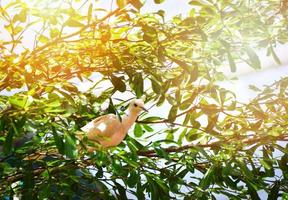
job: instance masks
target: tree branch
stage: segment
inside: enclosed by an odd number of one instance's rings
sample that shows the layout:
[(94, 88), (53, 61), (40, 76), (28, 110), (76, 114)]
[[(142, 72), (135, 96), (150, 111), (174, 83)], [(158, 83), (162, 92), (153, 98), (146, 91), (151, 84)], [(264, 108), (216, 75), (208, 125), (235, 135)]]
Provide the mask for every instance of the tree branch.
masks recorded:
[[(164, 120), (154, 121), (149, 122), (151, 121), (137, 121), (139, 120), (135, 121), (138, 123), (147, 124), (151, 124), (166, 123), (172, 123), (167, 119), (162, 119)], [(190, 112), (192, 112), (196, 109), (200, 109), (199, 108), (198, 106), (194, 106), (189, 109), (175, 116), (175, 118), (177, 118)]]
[[(35, 169), (32, 172), (34, 177), (37, 176), (38, 176), (46, 170), (49, 170), (49, 173), (52, 174), (56, 174), (62, 172), (63, 168), (66, 167), (78, 167), (77, 164), (78, 163), (66, 163), (68, 164), (61, 167), (54, 167), (50, 169), (42, 167)], [(5, 187), (7, 186), (6, 182), (11, 183), (13, 183), (19, 181), (23, 179), (25, 175), (26, 174), (22, 172), (13, 175), (4, 177), (5, 179), (3, 180), (2, 178), (0, 185), (0, 191), (2, 191), (6, 189), (6, 188), (2, 187), (5, 186)]]
[[(246, 138), (241, 141), (242, 140), (235, 140), (236, 138), (229, 139), (222, 141), (216, 141), (212, 143), (208, 144), (190, 144), (178, 147), (174, 147), (176, 146), (166, 148), (162, 148), (165, 152), (169, 153), (172, 152), (176, 152), (174, 153), (180, 152), (193, 148), (197, 147), (204, 148), (210, 148), (217, 147), (223, 144), (228, 144), (234, 141), (238, 142), (240, 144), (244, 144), (251, 145), (262, 141), (263, 142), (267, 141), (267, 143), (270, 143), (274, 141), (275, 140), (271, 139), (271, 136), (265, 136), (263, 137), (259, 136), (255, 136), (251, 138)], [(137, 152), (139, 156), (154, 157), (159, 157), (154, 149), (150, 150), (139, 151)], [(286, 141), (288, 138), (288, 136), (286, 135), (282, 135), (275, 138), (277, 140)]]
[(50, 42), (49, 42), (42, 46), (37, 48), (31, 52), (31, 54), (27, 57), (25, 59), (31, 58), (33, 56), (37, 53), (50, 46), (56, 43), (58, 43), (66, 39), (70, 38), (79, 34), (88, 28), (92, 26), (94, 26), (104, 21), (110, 17), (116, 14), (122, 10), (123, 9), (118, 8), (116, 9), (105, 16), (97, 21), (94, 22), (83, 27), (79, 30), (73, 33), (55, 39)]

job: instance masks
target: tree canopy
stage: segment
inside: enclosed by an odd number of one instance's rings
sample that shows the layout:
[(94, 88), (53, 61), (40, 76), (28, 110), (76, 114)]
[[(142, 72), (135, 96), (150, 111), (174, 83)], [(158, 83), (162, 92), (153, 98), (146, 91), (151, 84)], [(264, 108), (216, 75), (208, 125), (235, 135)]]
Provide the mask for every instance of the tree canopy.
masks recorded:
[[(11, 95), (0, 94), (0, 197), (8, 199), (15, 195), (24, 199), (201, 199), (216, 199), (225, 196), (230, 199), (260, 199), (266, 194), (269, 200), (288, 197), (288, 150), (287, 117), (288, 105), (287, 94), (288, 80), (286, 76), (271, 85), (263, 88), (251, 87), (258, 95), (249, 102), (238, 102), (234, 93), (218, 83), (232, 78), (222, 69), (229, 69), (232, 74), (237, 71), (240, 63), (246, 63), (257, 71), (261, 68), (261, 58), (257, 54), (258, 49), (265, 49), (278, 65), (282, 63), (274, 50), (278, 44), (287, 44), (288, 4), (287, 0), (250, 0), (236, 1), (216, 0), (187, 0), (190, 12), (167, 19), (165, 10), (146, 14), (140, 11), (145, 1), (137, 0), (123, 0), (111, 1), (111, 9), (106, 9), (98, 6), (97, 1), (62, 0), (13, 0), (0, 2), (0, 91), (21, 90)], [(150, 110), (160, 109), (159, 115), (144, 114), (139, 117), (136, 124), (121, 145), (107, 150), (103, 149), (90, 153), (78, 149), (83, 144), (76, 136), (82, 126), (97, 116), (109, 113), (123, 114), (131, 96), (139, 98), (144, 97), (146, 104), (151, 106)], [(88, 82), (92, 86), (81, 91), (78, 85), (82, 82)], [(153, 0), (155, 4), (161, 4), (166, 0)]]

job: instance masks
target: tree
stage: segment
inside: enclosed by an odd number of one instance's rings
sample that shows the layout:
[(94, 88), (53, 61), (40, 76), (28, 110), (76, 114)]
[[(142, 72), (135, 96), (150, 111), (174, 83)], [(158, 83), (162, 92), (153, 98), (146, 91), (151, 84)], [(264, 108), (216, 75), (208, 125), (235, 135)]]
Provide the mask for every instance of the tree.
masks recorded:
[[(0, 165), (0, 197), (5, 198), (20, 196), (24, 199), (123, 199), (131, 198), (144, 199), (214, 199), (223, 195), (233, 199), (261, 199), (260, 191), (268, 194), (268, 199), (287, 198), (288, 155), (287, 114), (288, 107), (287, 94), (288, 79), (284, 78), (263, 89), (252, 87), (259, 95), (249, 103), (238, 102), (233, 92), (219, 86), (219, 81), (230, 79), (223, 71), (223, 66), (229, 66), (232, 73), (236, 71), (238, 62), (245, 62), (256, 70), (261, 68), (261, 58), (257, 57), (256, 49), (265, 49), (278, 65), (280, 61), (274, 50), (276, 44), (287, 44), (287, 1), (260, 0), (238, 1), (190, 0), (191, 11), (187, 17), (175, 16), (168, 21), (163, 10), (153, 13), (143, 14), (139, 11), (144, 3), (139, 0), (118, 0), (115, 9), (107, 10), (97, 7), (94, 1), (33, 1), (33, 6), (20, 0), (7, 1), (0, 4), (0, 11), (3, 37), (0, 41), (0, 90), (23, 89), (10, 96), (0, 95), (0, 140), (2, 147)], [(75, 135), (89, 120), (109, 112), (122, 112), (128, 99), (122, 98), (121, 93), (136, 97), (144, 97), (147, 104), (153, 105), (152, 109), (163, 108), (170, 109), (166, 116), (142, 115), (123, 143), (117, 147), (92, 153), (78, 150), (79, 142)], [(78, 89), (76, 80), (94, 83), (90, 89), (83, 91)], [(30, 38), (27, 47), (27, 38), (35, 31), (35, 38)], [(108, 103), (107, 109), (103, 109), (103, 103)], [(158, 5), (164, 1), (154, 0)]]

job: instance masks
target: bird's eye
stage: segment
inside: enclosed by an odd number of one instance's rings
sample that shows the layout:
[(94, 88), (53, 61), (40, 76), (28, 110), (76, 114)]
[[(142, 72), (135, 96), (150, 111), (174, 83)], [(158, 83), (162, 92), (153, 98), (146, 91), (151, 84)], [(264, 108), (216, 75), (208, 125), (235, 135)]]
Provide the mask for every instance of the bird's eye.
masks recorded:
[(135, 102), (134, 105), (136, 108), (138, 106)]

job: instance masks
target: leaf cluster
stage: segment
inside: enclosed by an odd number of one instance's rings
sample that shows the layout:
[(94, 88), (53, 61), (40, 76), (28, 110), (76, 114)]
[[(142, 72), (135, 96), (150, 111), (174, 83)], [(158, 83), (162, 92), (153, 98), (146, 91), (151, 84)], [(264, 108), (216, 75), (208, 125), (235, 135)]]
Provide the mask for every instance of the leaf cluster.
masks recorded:
[[(14, 95), (0, 95), (0, 198), (11, 198), (15, 195), (28, 199), (126, 199), (133, 197), (141, 199), (214, 199), (223, 195), (231, 199), (260, 199), (259, 190), (268, 194), (268, 199), (287, 198), (288, 155), (287, 137), (287, 92), (288, 82), (286, 77), (263, 89), (250, 87), (260, 94), (249, 103), (238, 102), (233, 92), (219, 86), (217, 82), (230, 79), (223, 71), (223, 66), (235, 73), (239, 62), (245, 62), (255, 69), (261, 68), (261, 60), (256, 53), (258, 48), (266, 49), (268, 55), (272, 56), (277, 64), (281, 63), (274, 50), (278, 43), (287, 44), (287, 10), (284, 3), (270, 0), (229, 1), (193, 0), (189, 2), (190, 12), (186, 17), (176, 16), (167, 21), (164, 11), (142, 14), (140, 10), (144, 2), (139, 0), (117, 0), (114, 10), (106, 10), (86, 0), (83, 5), (76, 1), (38, 1), (32, 6), (20, 0), (15, 0), (5, 4), (0, 1), (0, 21), (9, 39), (0, 38), (0, 91), (13, 91)], [(138, 97), (146, 97), (146, 103), (154, 105), (151, 109), (161, 109), (167, 111), (157, 116), (140, 116), (134, 128), (119, 147), (88, 153), (84, 147), (89, 142), (76, 137), (81, 127), (94, 118), (107, 113), (116, 113), (127, 106), (127, 99), (118, 98), (121, 93)], [(25, 36), (32, 30), (36, 30), (33, 46), (25, 44)], [(83, 82), (92, 86), (83, 90), (78, 86)], [(165, 0), (155, 0), (155, 4), (162, 4)]]

